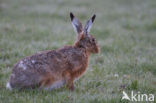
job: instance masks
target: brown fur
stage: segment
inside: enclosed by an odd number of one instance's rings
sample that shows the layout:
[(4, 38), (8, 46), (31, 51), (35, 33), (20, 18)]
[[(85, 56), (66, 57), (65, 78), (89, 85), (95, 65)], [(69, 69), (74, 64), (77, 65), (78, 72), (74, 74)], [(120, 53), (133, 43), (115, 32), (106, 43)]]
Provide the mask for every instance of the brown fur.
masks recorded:
[[(64, 46), (64, 47), (57, 50), (52, 50), (46, 51), (39, 53), (37, 53), (31, 56), (25, 58), (18, 62), (14, 67), (12, 73), (10, 77), (10, 81), (9, 81), (12, 88), (20, 88), (18, 89), (25, 88), (32, 88), (36, 87), (45, 88), (50, 88), (56, 87), (52, 84), (58, 85), (63, 84), (67, 84), (67, 87), (72, 90), (74, 89), (74, 83), (73, 83), (75, 79), (80, 77), (86, 70), (88, 66), (89, 57), (91, 53), (97, 53), (99, 52), (99, 48), (97, 44), (96, 39), (91, 35), (90, 34), (86, 35), (83, 31), (79, 32), (77, 40), (73, 46)], [(79, 28), (79, 30), (81, 29), (83, 28)]]

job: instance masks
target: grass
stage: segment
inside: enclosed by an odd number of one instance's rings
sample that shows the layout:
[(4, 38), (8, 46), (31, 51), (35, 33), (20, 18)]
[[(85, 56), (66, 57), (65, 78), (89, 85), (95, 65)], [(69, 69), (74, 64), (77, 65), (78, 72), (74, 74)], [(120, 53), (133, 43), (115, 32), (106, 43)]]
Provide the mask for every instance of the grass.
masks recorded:
[[(83, 0), (1, 0), (0, 3), (0, 103), (126, 103), (129, 101), (121, 101), (122, 92), (123, 90), (129, 92), (132, 90), (142, 93), (152, 93), (156, 95), (156, 4), (155, 0)], [(5, 89), (5, 85), (9, 78), (13, 65), (22, 58), (33, 54), (40, 51), (59, 48), (65, 45), (72, 45), (76, 36), (74, 32), (70, 21), (69, 14), (70, 10), (84, 23), (94, 13), (98, 14), (93, 27), (90, 32), (96, 37), (101, 48), (100, 54), (91, 56), (88, 71), (75, 83), (76, 89), (73, 93), (64, 88), (52, 91), (25, 90), (21, 91), (9, 91)]]

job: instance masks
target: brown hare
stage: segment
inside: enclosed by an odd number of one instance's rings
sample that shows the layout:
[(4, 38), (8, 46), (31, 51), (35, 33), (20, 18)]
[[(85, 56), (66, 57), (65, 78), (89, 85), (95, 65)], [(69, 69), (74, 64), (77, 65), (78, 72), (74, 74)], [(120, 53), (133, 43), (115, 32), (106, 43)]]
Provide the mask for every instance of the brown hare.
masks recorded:
[(16, 64), (14, 65), (10, 79), (8, 83), (6, 84), (6, 88), (11, 90), (15, 88), (18, 89), (22, 89), (29, 88), (33, 89), (34, 88), (38, 88), (42, 89), (49, 90), (56, 88), (58, 88), (66, 84), (67, 88), (71, 89), (69, 90), (74, 90), (74, 80), (80, 77), (86, 70), (88, 66), (89, 57), (91, 53), (97, 53), (99, 52), (99, 48), (95, 38), (91, 35), (89, 33), (91, 27), (96, 15), (93, 15), (87, 22), (84, 28), (83, 29), (81, 22), (72, 14), (74, 13), (70, 13), (70, 17), (75, 31), (77, 34), (77, 39), (73, 46), (65, 46), (62, 48), (56, 50), (52, 50), (46, 51), (29, 56), (21, 60)]

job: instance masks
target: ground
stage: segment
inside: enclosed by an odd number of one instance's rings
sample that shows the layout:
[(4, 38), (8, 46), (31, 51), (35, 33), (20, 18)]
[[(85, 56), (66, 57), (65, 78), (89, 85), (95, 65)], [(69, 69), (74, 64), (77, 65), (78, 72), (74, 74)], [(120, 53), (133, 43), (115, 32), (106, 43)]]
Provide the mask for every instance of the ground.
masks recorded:
[[(123, 90), (129, 94), (131, 91), (149, 94), (156, 94), (156, 0), (1, 0), (0, 3), (0, 103), (122, 103), (126, 103), (129, 101), (121, 101), (122, 93)], [(65, 88), (61, 88), (57, 90), (50, 91), (34, 90), (24, 90), (20, 91), (16, 90), (12, 91), (6, 90), (5, 87), (11, 73), (13, 65), (22, 58), (33, 54), (40, 51), (55, 49), (59, 48), (65, 45), (72, 45), (76, 37), (69, 16), (70, 10), (85, 24), (86, 20), (95, 13), (97, 17), (90, 32), (97, 38), (101, 51), (99, 54), (91, 55), (90, 60), (89, 67), (86, 73), (79, 80), (75, 82), (76, 89), (72, 92)]]

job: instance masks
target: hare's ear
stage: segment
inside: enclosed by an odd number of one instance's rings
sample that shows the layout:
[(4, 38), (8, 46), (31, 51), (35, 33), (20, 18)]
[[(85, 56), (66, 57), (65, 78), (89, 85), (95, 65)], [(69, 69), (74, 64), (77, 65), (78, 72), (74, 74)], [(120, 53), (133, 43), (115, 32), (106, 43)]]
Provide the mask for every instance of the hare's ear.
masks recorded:
[(93, 21), (94, 22), (96, 15), (94, 14), (86, 23), (84, 29), (84, 34), (87, 35), (89, 34), (87, 33), (89, 33), (92, 26)]
[(82, 25), (80, 21), (73, 15), (74, 14), (70, 12), (70, 17), (72, 22), (73, 28), (74, 26), (74, 31), (79, 34), (82, 32)]

